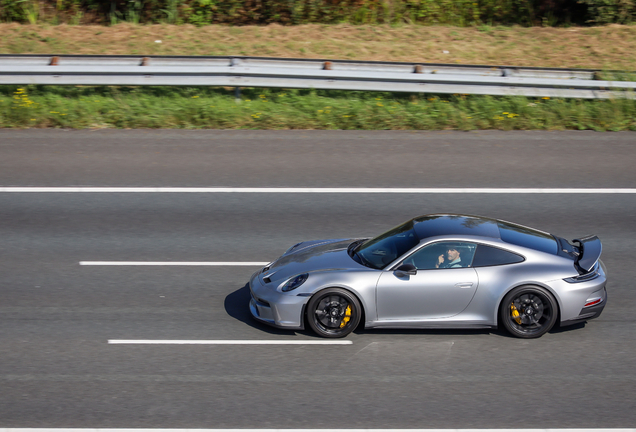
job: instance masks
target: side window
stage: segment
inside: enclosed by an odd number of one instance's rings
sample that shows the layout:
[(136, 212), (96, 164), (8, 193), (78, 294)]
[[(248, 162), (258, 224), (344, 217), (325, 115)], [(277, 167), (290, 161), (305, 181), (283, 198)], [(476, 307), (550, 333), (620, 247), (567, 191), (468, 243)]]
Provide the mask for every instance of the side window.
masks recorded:
[(474, 243), (460, 242), (439, 242), (428, 245), (414, 253), (402, 262), (412, 264), (419, 270), (427, 270), (434, 269), (470, 267), (476, 247)]
[(481, 244), (476, 247), (477, 249), (473, 261), (473, 267), (481, 267), (501, 265), (517, 263), (524, 261), (523, 257), (514, 253), (501, 249)]

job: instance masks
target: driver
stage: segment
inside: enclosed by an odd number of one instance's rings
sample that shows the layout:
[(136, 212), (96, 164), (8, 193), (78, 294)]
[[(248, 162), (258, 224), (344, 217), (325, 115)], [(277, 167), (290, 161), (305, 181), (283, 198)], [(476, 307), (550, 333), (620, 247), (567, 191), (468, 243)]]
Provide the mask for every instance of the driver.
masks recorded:
[(450, 245), (447, 248), (446, 253), (439, 255), (437, 263), (435, 264), (435, 268), (458, 268), (462, 267), (461, 260), (461, 253), (456, 246)]

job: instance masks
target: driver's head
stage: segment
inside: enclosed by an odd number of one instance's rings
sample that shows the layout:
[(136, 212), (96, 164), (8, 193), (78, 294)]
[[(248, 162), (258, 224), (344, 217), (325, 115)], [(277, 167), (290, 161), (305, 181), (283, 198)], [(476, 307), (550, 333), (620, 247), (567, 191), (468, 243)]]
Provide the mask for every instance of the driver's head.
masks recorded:
[(447, 249), (446, 253), (449, 260), (450, 261), (454, 261), (460, 257), (460, 252), (456, 247), (451, 245)]

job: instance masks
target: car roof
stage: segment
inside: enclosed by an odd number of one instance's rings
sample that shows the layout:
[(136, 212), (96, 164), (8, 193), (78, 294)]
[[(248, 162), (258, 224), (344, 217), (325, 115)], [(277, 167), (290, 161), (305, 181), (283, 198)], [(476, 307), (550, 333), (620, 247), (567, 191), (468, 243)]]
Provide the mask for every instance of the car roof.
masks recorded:
[(424, 215), (413, 219), (414, 230), (419, 239), (423, 239), (436, 236), (449, 235), (466, 235), (487, 237), (501, 239), (497, 220), (483, 217), (457, 214), (433, 214), (431, 215)]
[(413, 218), (413, 226), (415, 233), (420, 240), (438, 236), (476, 236), (502, 240), (504, 242), (553, 254), (557, 253), (557, 241), (551, 234), (524, 226), (501, 220), (479, 216), (456, 214), (432, 214)]

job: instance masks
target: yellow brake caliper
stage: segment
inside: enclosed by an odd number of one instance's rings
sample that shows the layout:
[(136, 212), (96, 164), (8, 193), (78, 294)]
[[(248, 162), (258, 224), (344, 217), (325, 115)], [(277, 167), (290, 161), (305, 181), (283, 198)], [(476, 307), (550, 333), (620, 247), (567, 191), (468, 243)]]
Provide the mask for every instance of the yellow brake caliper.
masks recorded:
[(514, 303), (511, 303), (511, 308), (510, 306), (512, 318), (518, 323), (516, 324), (521, 324), (522, 322), (520, 316), (520, 315), (517, 309), (514, 305)]
[(343, 328), (350, 320), (352, 311), (350, 305), (346, 308), (345, 315), (342, 320), (340, 324), (340, 328)]

